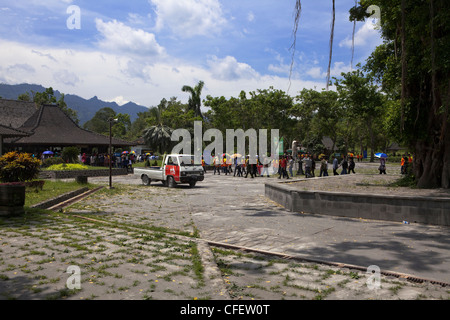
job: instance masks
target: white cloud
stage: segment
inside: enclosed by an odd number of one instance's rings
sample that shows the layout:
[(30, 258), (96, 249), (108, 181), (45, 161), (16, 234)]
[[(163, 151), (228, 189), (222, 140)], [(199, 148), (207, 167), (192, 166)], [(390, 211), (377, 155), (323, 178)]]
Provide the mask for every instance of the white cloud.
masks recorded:
[(156, 56), (163, 55), (165, 51), (163, 47), (158, 44), (154, 34), (146, 32), (141, 29), (134, 29), (122, 23), (115, 20), (108, 22), (104, 22), (100, 19), (95, 19), (96, 27), (103, 37), (103, 39), (99, 41), (99, 47), (109, 52), (115, 52), (133, 54), (141, 56)]
[(161, 30), (165, 27), (170, 28), (176, 35), (184, 37), (190, 37), (198, 35), (209, 36), (220, 32), (226, 21), (223, 14), (220, 2), (217, 0), (148, 0), (156, 7), (155, 11), (157, 15), (156, 26), (156, 30)]
[(278, 61), (278, 64), (269, 64), (268, 69), (270, 71), (279, 74), (283, 75), (288, 76), (290, 72), (290, 64), (288, 64), (284, 63), (284, 59), (281, 55), (281, 54), (274, 50), (270, 48), (266, 48), (265, 51), (270, 53), (275, 56), (274, 57), (275, 60)]
[(107, 102), (115, 102), (120, 106), (121, 106), (131, 101), (126, 100), (123, 96), (118, 96), (110, 100), (107, 100)]
[(320, 67), (313, 67), (306, 71), (306, 73), (307, 75), (315, 79), (323, 78), (324, 77), (324, 73), (322, 71)]
[(216, 56), (212, 56), (207, 62), (212, 73), (217, 79), (224, 80), (229, 80), (246, 79), (258, 77), (258, 73), (248, 64), (238, 62), (235, 57), (228, 56), (222, 59), (217, 58)]
[(72, 86), (74, 87), (78, 82), (79, 84), (80, 80), (78, 76), (74, 73), (68, 70), (63, 69), (65, 70), (61, 70), (54, 72), (53, 77), (55, 79), (57, 83), (61, 83), (68, 86)]
[[(374, 46), (382, 43), (380, 38), (379, 31), (375, 29), (375, 24), (371, 20), (367, 20), (362, 26), (362, 27), (357, 30), (354, 37), (354, 47), (368, 47), (372, 50)], [(352, 38), (353, 37), (349, 36), (342, 40), (339, 44), (340, 47), (346, 47), (351, 48), (352, 44)]]
[(330, 70), (331, 77), (339, 77), (343, 71), (345, 74), (346, 72), (350, 72), (352, 69), (350, 63), (339, 62), (335, 62)]
[[(0, 68), (0, 80), (5, 83), (14, 84), (26, 82), (40, 84), (46, 87), (51, 87), (66, 94), (75, 94), (87, 99), (96, 96), (100, 99), (107, 101), (114, 101), (121, 105), (129, 101), (150, 107), (158, 105), (162, 98), (176, 97), (183, 102), (187, 102), (188, 94), (181, 91), (183, 85), (196, 85), (200, 79), (205, 82), (202, 98), (209, 94), (213, 96), (237, 97), (242, 89), (247, 92), (273, 87), (287, 92), (289, 85), (287, 77), (270, 76), (258, 74), (250, 65), (238, 62), (234, 57), (228, 56), (222, 59), (213, 56), (208, 61), (208, 66), (204, 68), (174, 59), (168, 62), (160, 61), (150, 64), (136, 64), (136, 60), (127, 54), (109, 53), (76, 49), (67, 50), (55, 48), (31, 46), (15, 42), (2, 41), (0, 48), (0, 60), (2, 64)], [(324, 81), (305, 81), (298, 79), (292, 79), (289, 93), (294, 95), (303, 88), (320, 88), (324, 85)], [(55, 61), (49, 61), (48, 55), (54, 56)], [(22, 65), (23, 61), (27, 61), (27, 65)]]

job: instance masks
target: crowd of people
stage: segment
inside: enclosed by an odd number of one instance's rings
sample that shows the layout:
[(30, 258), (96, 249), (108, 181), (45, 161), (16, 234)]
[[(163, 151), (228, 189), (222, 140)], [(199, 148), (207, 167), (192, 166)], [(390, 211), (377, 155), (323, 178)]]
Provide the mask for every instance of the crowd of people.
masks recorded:
[[(265, 177), (278, 176), (279, 179), (289, 179), (295, 176), (303, 175), (307, 178), (311, 177), (315, 177), (316, 165), (319, 165), (319, 177), (328, 176), (328, 158), (325, 156), (317, 157), (310, 154), (300, 154), (295, 158), (289, 154), (285, 154), (271, 161), (267, 161), (263, 158), (257, 158), (257, 163), (251, 165), (248, 156), (244, 158), (238, 157), (234, 157), (230, 160), (225, 157), (220, 161), (217, 157), (213, 158), (212, 166), (214, 175), (220, 175), (221, 174), (247, 178), (250, 174), (250, 178), (259, 177)], [(352, 157), (349, 166), (345, 158), (339, 166), (343, 166), (346, 168), (341, 173), (345, 173), (349, 170), (354, 173), (354, 162)], [(333, 172), (337, 173), (333, 167)], [(203, 161), (204, 169), (205, 165)]]
[[(89, 155), (84, 153), (79, 155), (79, 159), (78, 160), (82, 163), (86, 165), (97, 166), (105, 166), (109, 167), (110, 161), (110, 155), (106, 153), (96, 153)], [(111, 154), (111, 166), (114, 168), (126, 168), (130, 170), (132, 169), (132, 165), (137, 161), (137, 156), (133, 153), (124, 152), (120, 156), (116, 154)]]
[[(316, 169), (319, 170), (319, 177), (329, 176), (329, 166), (331, 165), (333, 175), (355, 174), (356, 162), (362, 162), (363, 158), (362, 154), (350, 154), (341, 157), (333, 156), (331, 163), (326, 155), (322, 155), (318, 156), (305, 153), (306, 154), (299, 154), (295, 159), (292, 155), (284, 154), (277, 159), (267, 163), (258, 159), (257, 164), (249, 164), (249, 157), (241, 158), (232, 158), (230, 162), (224, 156), (222, 161), (215, 157), (213, 161), (213, 174), (217, 176), (221, 174), (247, 178), (250, 174), (250, 178), (257, 177), (265, 177), (278, 176), (278, 179), (289, 179), (295, 176), (304, 176), (308, 178), (316, 176)], [(401, 169), (401, 173), (405, 174), (412, 158), (404, 156), (402, 159)], [(381, 157), (378, 169), (381, 174), (386, 174), (386, 157)]]
[[(268, 159), (257, 157), (257, 163), (251, 165), (249, 156), (243, 157), (237, 157), (223, 156), (220, 160), (217, 156), (212, 158), (213, 174), (217, 176), (221, 174), (247, 178), (250, 174), (250, 178), (259, 177), (265, 177), (278, 176), (279, 179), (289, 179), (295, 176), (315, 177), (316, 173), (316, 166), (318, 166), (319, 172), (319, 177), (328, 176), (329, 165), (331, 165), (332, 175), (342, 175), (355, 173), (355, 157), (357, 162), (363, 161), (363, 154), (349, 154), (340, 158), (335, 155), (330, 163), (327, 155), (323, 155), (318, 156), (306, 153), (299, 153), (295, 158), (291, 155), (286, 153), (270, 161), (265, 161)], [(133, 166), (136, 162), (140, 162), (154, 160), (157, 156), (146, 154), (136, 155), (136, 153), (126, 151), (119, 154), (112, 154), (112, 167), (117, 168), (126, 168), (131, 171)], [(97, 153), (89, 154), (83, 153), (79, 155), (78, 160), (85, 165), (98, 166), (109, 166), (110, 155), (106, 153)], [(412, 164), (412, 156), (409, 154), (404, 154), (401, 158), (401, 174), (408, 174), (408, 169)], [(380, 174), (386, 174), (386, 157), (381, 157), (378, 169)], [(50, 155), (40, 154), (39, 157), (43, 160), (49, 157), (57, 157), (60, 155), (52, 152)], [(206, 172), (205, 160), (201, 161), (205, 172)]]

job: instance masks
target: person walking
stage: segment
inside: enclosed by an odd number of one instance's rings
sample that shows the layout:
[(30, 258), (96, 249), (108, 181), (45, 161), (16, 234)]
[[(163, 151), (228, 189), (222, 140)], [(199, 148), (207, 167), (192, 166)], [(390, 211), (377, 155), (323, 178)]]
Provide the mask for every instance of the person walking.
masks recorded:
[(382, 157), (380, 159), (380, 165), (378, 169), (379, 170), (379, 174), (386, 174), (386, 159)]
[(349, 162), (348, 171), (349, 175), (351, 172), (355, 173), (354, 169), (355, 167), (355, 163), (353, 157), (350, 157)]
[(269, 167), (270, 163), (264, 155), (262, 159), (263, 166), (261, 171), (261, 175), (259, 176), (263, 177), (265, 173), (266, 174), (268, 178), (269, 176)]
[(218, 157), (216, 156), (215, 156), (213, 161), (214, 171), (214, 175), (216, 174), (216, 170), (219, 176), (220, 174), (220, 162)]
[(339, 169), (339, 164), (337, 159), (336, 156), (335, 156), (333, 160), (333, 174), (335, 175), (339, 175), (339, 173), (337, 171), (338, 167)]
[(245, 161), (246, 167), (246, 173), (245, 177), (246, 179), (249, 173), (250, 173), (252, 179), (253, 178), (254, 178), (253, 170), (252, 166), (249, 161), (249, 156), (247, 156)]
[(293, 170), (294, 164), (294, 160), (292, 156), (289, 156), (288, 167), (289, 173), (292, 178), (293, 176)]
[(311, 174), (311, 170), (312, 162), (309, 156), (309, 154), (307, 154), (304, 159), (305, 167), (305, 177), (308, 178), (312, 176)]
[(286, 169), (287, 163), (287, 161), (285, 156), (282, 156), (279, 163), (279, 175), (278, 179), (280, 179), (282, 175), (284, 179), (284, 177), (287, 177), (288, 180), (289, 179), (289, 175), (288, 177)]
[(347, 174), (348, 164), (346, 157), (344, 156), (342, 161), (341, 164), (342, 169), (341, 174), (341, 175), (346, 174)]
[(323, 174), (324, 178), (326, 176), (328, 176), (328, 162), (325, 156), (321, 159), (320, 172), (319, 177), (322, 177)]
[(303, 159), (303, 154), (298, 154), (298, 168), (297, 175), (304, 175), (303, 168), (303, 164), (302, 157)]

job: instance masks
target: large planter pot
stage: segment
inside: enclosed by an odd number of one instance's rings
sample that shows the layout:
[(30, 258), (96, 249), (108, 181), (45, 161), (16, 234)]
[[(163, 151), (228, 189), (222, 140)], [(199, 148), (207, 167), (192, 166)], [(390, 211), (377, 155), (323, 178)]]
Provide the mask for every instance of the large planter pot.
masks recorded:
[(21, 184), (0, 184), (0, 216), (13, 215), (19, 215), (24, 213), (25, 195), (25, 185)]

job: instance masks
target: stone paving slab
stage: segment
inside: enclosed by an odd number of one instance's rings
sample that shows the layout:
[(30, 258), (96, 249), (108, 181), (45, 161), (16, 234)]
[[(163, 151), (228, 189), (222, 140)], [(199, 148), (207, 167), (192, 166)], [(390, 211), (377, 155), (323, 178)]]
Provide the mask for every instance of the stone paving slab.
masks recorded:
[[(153, 299), (162, 300), (206, 299), (210, 300), (325, 299), (349, 300), (372, 299), (446, 299), (450, 297), (449, 288), (427, 282), (415, 283), (396, 277), (380, 275), (380, 288), (369, 289), (367, 282), (371, 275), (359, 269), (349, 269), (294, 259), (282, 259), (277, 256), (226, 249), (208, 245), (206, 241), (215, 241), (295, 256), (367, 266), (378, 264), (381, 268), (418, 275), (431, 275), (443, 281), (448, 279), (448, 228), (442, 228), (334, 218), (292, 213), (263, 197), (264, 180), (273, 178), (241, 178), (207, 173), (205, 181), (194, 188), (185, 186), (169, 189), (159, 184), (144, 186), (133, 176), (114, 177), (115, 190), (104, 189), (60, 212), (50, 214), (35, 210), (20, 218), (1, 218), (0, 226), (0, 299), (135, 300)], [(67, 285), (67, 268), (73, 264), (81, 268), (81, 290), (68, 290)], [(90, 182), (107, 185), (107, 178), (93, 178)]]

